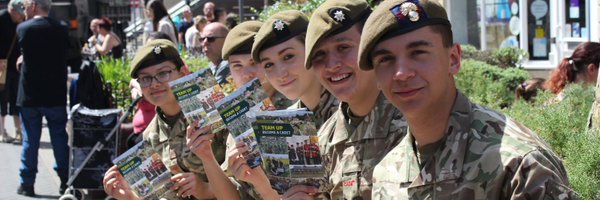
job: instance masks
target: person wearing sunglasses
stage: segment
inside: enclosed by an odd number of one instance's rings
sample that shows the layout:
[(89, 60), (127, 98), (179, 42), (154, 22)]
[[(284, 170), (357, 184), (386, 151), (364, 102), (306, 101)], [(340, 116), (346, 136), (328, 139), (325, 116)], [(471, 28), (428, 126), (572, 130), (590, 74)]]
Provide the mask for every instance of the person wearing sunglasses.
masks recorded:
[(214, 22), (205, 26), (201, 34), (200, 41), (202, 46), (202, 50), (205, 56), (210, 60), (209, 67), (217, 80), (218, 84), (224, 84), (229, 82), (225, 79), (230, 76), (229, 61), (222, 59), (222, 50), (225, 38), (229, 32), (228, 28), (224, 25), (218, 22)]
[[(202, 161), (186, 146), (186, 129), (188, 125), (182, 113), (181, 108), (167, 83), (182, 77), (188, 73), (183, 69), (184, 64), (174, 44), (168, 40), (157, 39), (149, 42), (140, 49), (132, 61), (131, 77), (138, 80), (144, 99), (157, 106), (157, 113), (154, 118), (143, 133), (143, 140), (149, 143), (153, 149), (159, 153), (163, 162), (172, 173), (171, 181), (175, 183), (172, 188), (173, 192), (167, 193), (165, 199), (189, 199), (193, 196), (197, 199), (215, 198), (210, 189)], [(138, 199), (115, 165), (108, 170), (105, 174), (103, 182), (104, 189), (107, 194), (118, 199)], [(224, 155), (225, 145), (216, 145), (215, 150), (214, 155)], [(203, 139), (210, 140), (213, 134), (206, 134)]]

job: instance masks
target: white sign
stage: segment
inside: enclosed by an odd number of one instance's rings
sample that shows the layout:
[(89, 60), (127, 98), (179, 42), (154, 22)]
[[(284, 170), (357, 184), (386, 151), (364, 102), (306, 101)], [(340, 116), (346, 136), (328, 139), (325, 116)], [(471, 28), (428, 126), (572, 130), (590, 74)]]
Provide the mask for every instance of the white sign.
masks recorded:
[(519, 35), (521, 30), (520, 29), (519, 17), (515, 16), (512, 16), (509, 23), (509, 28), (512, 34), (516, 36), (517, 35)]
[(511, 6), (511, 11), (513, 15), (517, 15), (519, 12), (519, 7), (517, 2), (513, 2)]
[(548, 3), (542, 0), (535, 0), (531, 5), (530, 11), (533, 16), (537, 18), (535, 19), (539, 19), (547, 15), (548, 13)]

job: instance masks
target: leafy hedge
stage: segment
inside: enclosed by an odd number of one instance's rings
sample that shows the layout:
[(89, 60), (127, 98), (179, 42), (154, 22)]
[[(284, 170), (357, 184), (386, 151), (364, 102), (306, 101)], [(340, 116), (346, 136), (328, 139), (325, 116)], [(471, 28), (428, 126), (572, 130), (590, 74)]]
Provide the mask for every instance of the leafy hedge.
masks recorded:
[(588, 116), (594, 97), (594, 92), (592, 87), (585, 88), (580, 85), (574, 84), (569, 86), (564, 90), (566, 98), (562, 102), (550, 103), (555, 96), (547, 92), (538, 95), (535, 103), (527, 103), (523, 101), (517, 102), (510, 107), (502, 110), (509, 116), (524, 124), (542, 137), (564, 161), (563, 162), (567, 170), (570, 182), (574, 190), (580, 194), (582, 199), (600, 199), (600, 156), (600, 132), (587, 130)]
[(527, 51), (517, 48), (510, 47), (506, 48), (500, 48), (492, 51), (488, 50), (482, 51), (471, 45), (461, 45), (463, 59), (472, 59), (482, 61), (488, 63), (488, 64), (497, 66), (502, 68), (521, 67), (522, 62), (528, 59), (529, 55), (528, 55)]
[(469, 96), (472, 101), (494, 108), (500, 108), (509, 106), (514, 101), (515, 95), (515, 88), (524, 81), (529, 78), (528, 72), (519, 68), (507, 68), (505, 69), (494, 66), (481, 61), (467, 59), (462, 61), (462, 65), (458, 74), (455, 78), (457, 86), (462, 92)]
[(101, 58), (100, 62), (97, 64), (99, 72), (101, 73), (106, 84), (110, 85), (115, 102), (116, 107), (121, 108), (125, 108), (131, 104), (130, 92), (129, 88), (130, 74), (130, 60), (126, 59), (115, 59), (111, 57), (107, 56)]

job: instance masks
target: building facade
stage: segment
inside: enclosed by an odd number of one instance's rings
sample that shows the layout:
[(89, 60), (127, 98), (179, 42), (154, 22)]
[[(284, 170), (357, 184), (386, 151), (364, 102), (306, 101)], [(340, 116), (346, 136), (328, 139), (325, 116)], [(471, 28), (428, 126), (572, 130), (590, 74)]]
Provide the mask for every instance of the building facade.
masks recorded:
[(483, 50), (489, 50), (504, 47), (517, 47), (527, 51), (530, 57), (523, 65), (527, 70), (547, 70), (552, 69), (559, 63), (561, 59), (572, 54), (573, 49), (579, 44), (588, 41), (600, 42), (600, 17), (598, 13), (600, 6), (600, 0), (471, 0), (461, 1), (441, 0), (447, 9), (452, 22), (455, 41), (464, 44), (470, 44)]

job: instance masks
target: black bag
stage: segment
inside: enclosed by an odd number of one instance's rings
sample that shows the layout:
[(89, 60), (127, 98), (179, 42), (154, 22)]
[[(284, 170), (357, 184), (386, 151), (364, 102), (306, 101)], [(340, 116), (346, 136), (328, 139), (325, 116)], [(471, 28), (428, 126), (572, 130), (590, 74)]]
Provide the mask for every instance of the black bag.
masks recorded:
[(76, 99), (84, 106), (88, 108), (95, 109), (103, 109), (112, 107), (112, 98), (111, 89), (104, 84), (103, 78), (94, 62), (88, 60), (84, 60), (82, 64), (80, 73), (77, 81), (76, 94)]

